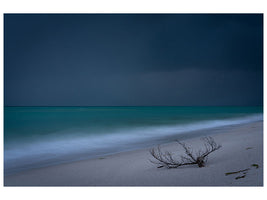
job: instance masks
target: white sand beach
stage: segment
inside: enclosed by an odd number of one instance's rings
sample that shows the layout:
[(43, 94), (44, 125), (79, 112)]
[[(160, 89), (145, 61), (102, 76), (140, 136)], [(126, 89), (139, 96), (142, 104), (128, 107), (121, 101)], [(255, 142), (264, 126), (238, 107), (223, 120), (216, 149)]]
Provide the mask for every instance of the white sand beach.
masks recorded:
[[(212, 136), (218, 144), (222, 144), (222, 148), (210, 154), (206, 167), (200, 168), (195, 165), (191, 165), (173, 169), (159, 168), (148, 160), (153, 158), (149, 152), (149, 148), (121, 153), (99, 158), (47, 167), (22, 172), (4, 177), (4, 185), (7, 186), (263, 186), (263, 121), (252, 123), (219, 128)], [(167, 149), (172, 152), (176, 152), (183, 153), (182, 149), (178, 147), (177, 142), (163, 144), (161, 149)], [(193, 149), (198, 149), (199, 146), (203, 145), (199, 137), (183, 141), (192, 146)], [(244, 173), (229, 173), (239, 171), (249, 169)]]

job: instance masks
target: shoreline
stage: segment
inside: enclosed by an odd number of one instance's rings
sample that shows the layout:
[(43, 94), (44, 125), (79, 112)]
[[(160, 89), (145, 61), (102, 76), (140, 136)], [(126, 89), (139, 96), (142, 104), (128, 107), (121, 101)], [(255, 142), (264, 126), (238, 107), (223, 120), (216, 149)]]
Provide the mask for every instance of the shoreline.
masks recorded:
[[(158, 169), (157, 166), (149, 161), (152, 157), (149, 152), (149, 148), (127, 151), (91, 159), (62, 164), (24, 171), (11, 175), (4, 176), (4, 186), (263, 186), (263, 121), (250, 123), (218, 128), (214, 131), (205, 131), (212, 135), (216, 142), (222, 144), (222, 148), (214, 153), (210, 154), (206, 167), (202, 168), (192, 165), (183, 168), (171, 169), (162, 168)], [(183, 141), (195, 147), (203, 144), (199, 137), (184, 139)], [(161, 145), (163, 149), (167, 149), (172, 152), (177, 151), (177, 144), (173, 142)], [(248, 168), (250, 169), (243, 178), (235, 179), (239, 173), (231, 175), (225, 175), (226, 173), (240, 171)]]

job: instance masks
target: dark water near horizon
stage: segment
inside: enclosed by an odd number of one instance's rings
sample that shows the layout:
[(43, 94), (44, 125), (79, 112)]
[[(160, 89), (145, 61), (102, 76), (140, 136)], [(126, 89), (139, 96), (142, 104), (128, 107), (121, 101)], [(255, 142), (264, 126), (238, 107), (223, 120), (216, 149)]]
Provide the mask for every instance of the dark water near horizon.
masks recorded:
[(157, 144), (165, 141), (169, 138), (175, 137), (177, 139), (191, 136), (189, 132), (231, 125), (263, 120), (263, 107), (4, 107), (4, 164), (5, 174), (9, 174), (28, 169), (85, 159), (148, 146)]

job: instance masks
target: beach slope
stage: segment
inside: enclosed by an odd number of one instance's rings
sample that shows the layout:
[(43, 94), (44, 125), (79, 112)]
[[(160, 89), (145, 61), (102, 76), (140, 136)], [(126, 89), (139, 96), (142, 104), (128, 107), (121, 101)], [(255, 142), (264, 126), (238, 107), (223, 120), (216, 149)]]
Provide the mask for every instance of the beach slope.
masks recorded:
[[(144, 149), (120, 153), (104, 157), (43, 168), (26, 171), (4, 177), (4, 185), (7, 186), (263, 186), (263, 121), (252, 123), (219, 128), (212, 136), (218, 144), (222, 144), (222, 148), (210, 154), (206, 167), (200, 168), (194, 165), (173, 169), (159, 168), (148, 160), (153, 158), (149, 153), (149, 149)], [(161, 149), (175, 152), (181, 152), (176, 142), (163, 144)], [(204, 143), (197, 137), (183, 141), (196, 149)], [(237, 172), (247, 169), (249, 169), (243, 172)]]

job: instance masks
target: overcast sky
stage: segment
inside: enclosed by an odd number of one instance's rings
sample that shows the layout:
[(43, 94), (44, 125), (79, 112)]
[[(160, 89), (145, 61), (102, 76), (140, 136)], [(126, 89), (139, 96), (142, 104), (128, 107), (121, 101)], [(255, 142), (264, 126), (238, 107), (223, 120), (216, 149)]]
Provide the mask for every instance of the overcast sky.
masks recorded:
[(155, 106), (159, 105), (168, 106), (261, 105), (263, 104), (263, 16), (259, 14), (238, 15), (170, 14), (118, 14), (96, 15), (92, 14), (82, 15), (66, 15), (44, 14), (40, 15), (28, 14), (5, 14), (4, 19), (4, 96), (5, 106)]

